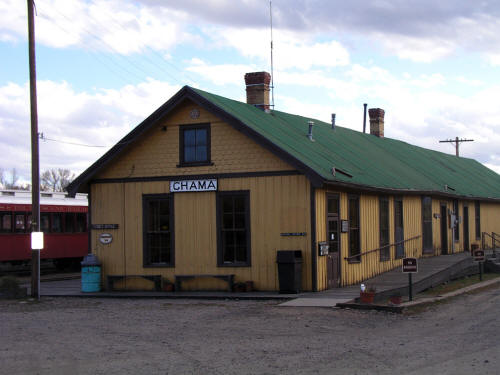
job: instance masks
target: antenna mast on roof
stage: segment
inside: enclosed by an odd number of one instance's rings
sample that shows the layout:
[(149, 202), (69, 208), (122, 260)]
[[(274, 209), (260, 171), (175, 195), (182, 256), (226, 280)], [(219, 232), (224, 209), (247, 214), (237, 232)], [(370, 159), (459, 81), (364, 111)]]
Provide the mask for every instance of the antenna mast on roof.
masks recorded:
[(270, 59), (271, 65), (271, 87), (272, 101), (271, 106), (274, 110), (274, 81), (273, 60), (273, 36), (272, 15), (272, 0), (269, 1), (270, 21), (270, 31), (271, 35), (270, 48), (270, 53), (271, 61)]

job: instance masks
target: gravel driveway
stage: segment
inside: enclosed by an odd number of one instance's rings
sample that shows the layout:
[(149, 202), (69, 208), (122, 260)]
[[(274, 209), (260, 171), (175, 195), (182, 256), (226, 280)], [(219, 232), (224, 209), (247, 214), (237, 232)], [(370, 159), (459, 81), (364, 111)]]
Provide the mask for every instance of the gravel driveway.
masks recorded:
[(45, 298), (39, 303), (21, 303), (17, 301), (0, 301), (0, 373), (5, 374), (274, 374), (278, 373), (321, 374), (498, 374), (500, 369), (500, 290), (498, 286), (470, 295), (466, 295), (404, 315), (367, 311), (314, 308), (279, 307), (278, 302), (224, 301)]

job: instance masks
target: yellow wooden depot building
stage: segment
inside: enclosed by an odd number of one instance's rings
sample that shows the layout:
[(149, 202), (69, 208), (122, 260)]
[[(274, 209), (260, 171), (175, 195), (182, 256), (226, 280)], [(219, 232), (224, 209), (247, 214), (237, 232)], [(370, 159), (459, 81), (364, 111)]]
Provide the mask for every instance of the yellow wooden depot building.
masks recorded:
[(182, 281), (182, 290), (226, 289), (229, 282), (252, 282), (257, 291), (279, 291), (277, 250), (299, 250), (302, 257), (302, 288), (311, 292), (354, 284), (400, 265), (402, 257), (419, 257), (468, 251), (473, 243), (479, 243), (482, 232), (500, 232), (500, 176), (474, 160), (445, 154), (384, 137), (384, 110), (370, 109), (370, 134), (336, 126), (333, 114), (331, 124), (270, 109), (269, 102), (270, 74), (263, 72), (245, 74), (247, 104), (186, 86), (134, 129), (76, 179), (68, 188), (70, 193), (85, 192), (89, 194), (89, 250), (101, 260), (103, 286), (127, 289), (149, 289), (168, 282)]

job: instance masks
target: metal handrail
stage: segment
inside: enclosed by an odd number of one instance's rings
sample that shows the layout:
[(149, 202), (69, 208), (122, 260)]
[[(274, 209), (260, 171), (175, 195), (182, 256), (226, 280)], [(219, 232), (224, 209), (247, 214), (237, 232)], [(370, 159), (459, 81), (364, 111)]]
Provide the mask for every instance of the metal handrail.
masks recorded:
[(500, 240), (496, 238), (497, 236), (500, 237), (500, 235), (494, 232), (491, 232), (491, 234), (487, 232), (482, 232), (482, 249), (485, 250), (486, 248), (486, 237), (492, 238), (491, 239), (491, 247), (493, 251), (493, 255), (496, 255), (496, 249), (497, 241), (500, 246)]
[[(421, 235), (418, 235), (401, 241), (386, 245), (383, 246), (378, 248), (366, 251), (359, 254), (353, 255), (348, 257), (344, 257), (345, 260), (349, 260), (357, 258), (359, 258), (362, 256), (387, 248), (392, 246), (396, 246), (404, 243), (410, 241), (417, 239), (421, 237)], [(406, 253), (406, 248), (405, 251)]]

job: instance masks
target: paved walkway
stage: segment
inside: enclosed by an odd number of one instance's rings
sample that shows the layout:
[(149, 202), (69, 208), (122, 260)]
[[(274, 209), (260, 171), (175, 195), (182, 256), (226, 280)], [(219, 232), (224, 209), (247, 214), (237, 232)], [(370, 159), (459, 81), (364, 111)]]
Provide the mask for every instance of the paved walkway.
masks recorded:
[[(282, 294), (274, 292), (233, 293), (225, 292), (146, 292), (141, 291), (133, 292), (115, 292), (81, 293), (81, 282), (78, 278), (69, 280), (49, 281), (41, 283), (40, 296), (62, 296), (108, 298), (175, 298), (184, 299), (188, 298), (195, 299), (243, 299), (264, 300), (268, 299), (285, 300), (282, 306), (304, 306), (331, 307), (354, 300), (359, 297), (359, 285), (333, 289), (316, 293), (306, 292), (298, 294)], [(458, 254), (438, 256), (418, 259), (418, 273), (413, 274), (413, 292), (415, 293), (448, 280), (454, 275), (458, 276), (475, 266), (469, 253), (458, 253)], [(400, 267), (365, 281), (365, 284), (374, 285), (377, 289), (376, 300), (380, 301), (386, 299), (392, 294), (398, 292), (404, 295), (408, 295), (408, 275), (401, 272)]]

